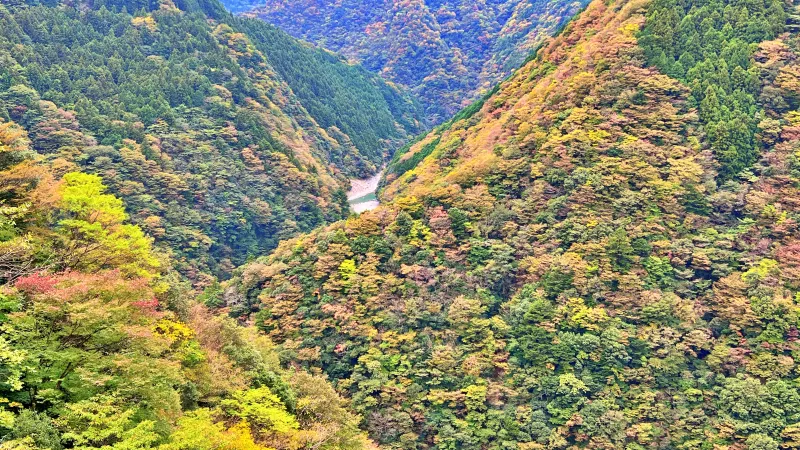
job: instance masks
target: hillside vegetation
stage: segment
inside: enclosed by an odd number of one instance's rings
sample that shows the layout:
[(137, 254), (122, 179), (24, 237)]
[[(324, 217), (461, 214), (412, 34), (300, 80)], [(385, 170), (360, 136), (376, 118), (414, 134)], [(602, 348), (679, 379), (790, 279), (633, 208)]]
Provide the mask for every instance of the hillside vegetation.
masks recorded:
[(534, 58), (486, 98), (402, 151), (389, 166), (382, 207), (281, 244), (275, 252), (239, 269), (222, 297), (235, 316), (245, 316), (277, 343), (280, 358), (323, 370), (361, 416), (369, 435), (385, 448), (492, 449), (787, 449), (800, 447), (800, 398), (797, 361), (800, 273), (798, 149), (800, 145), (800, 43), (793, 27), (783, 27), (794, 8), (776, 0), (595, 0)]
[[(83, 171), (101, 175), (111, 191), (123, 199), (133, 221), (176, 254), (178, 268), (195, 279), (203, 272), (224, 275), (251, 256), (269, 251), (282, 239), (348, 215), (345, 177), (374, 173), (394, 147), (419, 131), (421, 117), (413, 101), (359, 67), (346, 64), (326, 52), (309, 47), (259, 21), (232, 18), (217, 1), (114, 1), (72, 2), (28, 0), (0, 4), (0, 117), (15, 121), (29, 133), (34, 150), (49, 158), (61, 157), (78, 164)], [(328, 97), (315, 97), (315, 91), (324, 91)]]
[(121, 200), (109, 194), (99, 176), (79, 172), (76, 165), (61, 158), (50, 161), (32, 149), (33, 140), (18, 123), (0, 121), (0, 368), (0, 448), (9, 450), (114, 449), (204, 450), (327, 449), (362, 449), (370, 445), (358, 428), (358, 421), (323, 377), (301, 371), (282, 369), (271, 341), (229, 319), (212, 314), (197, 303), (171, 267), (170, 257), (153, 249), (152, 241), (138, 226), (130, 224)]
[(589, 1), (585, 0), (485, 0), (473, 1), (451, 0), (348, 0), (333, 2), (314, 0), (225, 0), (226, 7), (267, 21), (294, 35), (339, 53), (362, 64), (368, 69), (411, 90), (418, 95), (431, 123), (437, 124), (447, 119), (522, 64), (532, 50), (565, 23)]

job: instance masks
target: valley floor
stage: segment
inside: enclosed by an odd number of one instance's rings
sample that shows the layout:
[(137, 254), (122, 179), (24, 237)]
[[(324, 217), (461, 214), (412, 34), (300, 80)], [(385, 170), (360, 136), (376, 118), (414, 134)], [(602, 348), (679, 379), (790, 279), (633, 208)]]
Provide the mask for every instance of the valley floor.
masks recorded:
[(375, 194), (384, 171), (382, 170), (371, 177), (364, 179), (351, 179), (351, 189), (348, 193), (347, 197), (352, 209), (357, 213), (374, 209), (380, 204)]

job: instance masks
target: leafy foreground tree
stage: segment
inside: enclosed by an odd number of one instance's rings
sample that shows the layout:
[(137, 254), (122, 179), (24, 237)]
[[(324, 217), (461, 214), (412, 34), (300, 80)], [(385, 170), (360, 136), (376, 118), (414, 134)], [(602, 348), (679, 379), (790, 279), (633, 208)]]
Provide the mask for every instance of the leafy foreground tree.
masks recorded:
[(368, 444), (357, 427), (358, 417), (344, 409), (344, 403), (322, 377), (297, 370), (283, 370), (269, 340), (197, 305), (170, 267), (170, 258), (153, 250), (151, 238), (129, 222), (121, 200), (108, 193), (99, 176), (77, 172), (75, 165), (60, 158), (49, 163), (30, 149), (30, 141), (22, 127), (12, 122), (0, 122), (0, 448), (5, 449), (201, 449), (359, 449)]
[(800, 174), (797, 157), (800, 146), (800, 43), (794, 26), (784, 28), (788, 5), (772, 1), (697, 1), (597, 0), (491, 95), (404, 150), (388, 168), (382, 207), (279, 245), (277, 251), (240, 269), (222, 291), (234, 315), (248, 315), (277, 344), (281, 358), (325, 371), (363, 419), (363, 425), (383, 447), (402, 449), (791, 449), (800, 447), (800, 401), (798, 355), (800, 284)]

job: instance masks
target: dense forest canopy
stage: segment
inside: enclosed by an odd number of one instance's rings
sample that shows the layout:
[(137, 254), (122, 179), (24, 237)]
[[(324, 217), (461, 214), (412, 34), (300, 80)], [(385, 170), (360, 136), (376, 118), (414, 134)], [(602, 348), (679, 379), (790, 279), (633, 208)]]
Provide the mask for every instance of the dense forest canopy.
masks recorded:
[(315, 0), (225, 0), (225, 5), (233, 11), (257, 17), (276, 25), (294, 35), (339, 53), (362, 64), (368, 69), (408, 88), (418, 96), (431, 123), (442, 123), (519, 66), (538, 44), (554, 32), (586, 4), (588, 0), (483, 0), (473, 1), (451, 0), (347, 0), (335, 2)]
[(641, 36), (641, 43), (650, 64), (687, 84), (692, 90), (691, 101), (696, 107), (719, 165), (719, 179), (723, 181), (733, 178), (755, 162), (759, 153), (756, 137), (764, 111), (757, 99), (762, 87), (759, 78), (761, 71), (752, 61), (752, 45), (760, 42), (772, 39), (783, 30), (787, 17), (782, 1), (732, 2), (713, 2), (697, 5), (690, 3), (680, 5), (676, 2), (658, 0), (650, 7), (647, 24)]
[(158, 252), (140, 227), (129, 223), (123, 201), (109, 193), (99, 176), (81, 172), (74, 162), (37, 153), (32, 145), (34, 140), (19, 123), (2, 119), (0, 129), (0, 448), (20, 450), (55, 450), (70, 449), (249, 450), (317, 448), (358, 450), (370, 445), (358, 428), (358, 419), (322, 376), (282, 368), (271, 341), (223, 316), (213, 315), (195, 300), (187, 286), (175, 272), (169, 255)]
[(79, 164), (82, 170), (102, 175), (111, 190), (123, 199), (133, 221), (175, 252), (180, 270), (196, 279), (203, 272), (224, 275), (251, 256), (270, 251), (280, 239), (347, 216), (345, 176), (367, 175), (377, 170), (393, 149), (421, 129), (421, 115), (412, 99), (357, 66), (349, 65), (326, 52), (301, 43), (261, 21), (231, 17), (217, 1), (133, 1), (107, 0), (90, 2), (20, 1), (0, 6), (0, 116), (16, 122), (29, 132), (34, 150), (50, 158), (61, 157)]
[(278, 344), (280, 358), (323, 370), (361, 416), (368, 434), (384, 448), (491, 449), (787, 449), (800, 447), (800, 402), (798, 356), (800, 173), (797, 168), (800, 139), (800, 50), (794, 5), (772, 0), (596, 0), (497, 90), (399, 152), (388, 168), (380, 208), (281, 244), (275, 252), (239, 269), (218, 299), (235, 316), (248, 318)]
[[(393, 155), (391, 151), (423, 127), (418, 106), (397, 88), (360, 68), (257, 20), (232, 16), (215, 0), (11, 0), (0, 4), (0, 449), (319, 450), (401, 449), (534, 450), (620, 449), (783, 450), (800, 446), (800, 10), (783, 0), (594, 0), (508, 78), (428, 133), (419, 134)], [(403, 51), (441, 69), (426, 29), (481, 45), (453, 53), (462, 66), (492, 40), (480, 31), (516, 21), (525, 2), (388, 1), (370, 9), (342, 2), (269, 2), (263, 11), (297, 11), (286, 17), (336, 19), (328, 39), (350, 39), (349, 18), (385, 28)], [(351, 215), (345, 197), (346, 177), (370, 173), (387, 161), (380, 208)], [(374, 20), (391, 4), (395, 22)], [(544, 11), (566, 11), (572, 6), (552, 2)], [(457, 104), (435, 93), (445, 109)]]

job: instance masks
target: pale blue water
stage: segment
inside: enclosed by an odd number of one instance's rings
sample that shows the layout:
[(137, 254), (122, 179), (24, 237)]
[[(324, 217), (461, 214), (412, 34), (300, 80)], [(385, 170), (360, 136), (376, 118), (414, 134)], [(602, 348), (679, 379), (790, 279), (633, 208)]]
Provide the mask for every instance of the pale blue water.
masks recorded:
[(348, 194), (348, 201), (354, 212), (358, 213), (369, 210), (374, 209), (379, 205), (379, 201), (376, 195), (376, 191), (382, 175), (382, 171), (366, 179), (355, 179), (351, 180), (351, 184), (352, 188)]

